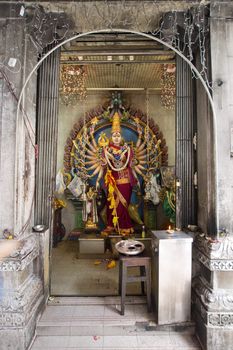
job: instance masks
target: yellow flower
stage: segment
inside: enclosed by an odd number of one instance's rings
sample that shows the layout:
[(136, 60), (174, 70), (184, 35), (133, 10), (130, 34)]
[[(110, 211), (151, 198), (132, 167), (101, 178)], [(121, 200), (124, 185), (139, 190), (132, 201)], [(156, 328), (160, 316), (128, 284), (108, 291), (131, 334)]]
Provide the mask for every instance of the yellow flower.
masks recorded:
[(116, 263), (115, 260), (113, 260), (109, 261), (109, 263), (107, 265), (107, 269), (115, 268), (116, 267)]
[(56, 198), (54, 198), (53, 205), (53, 206), (55, 210), (57, 209), (66, 207), (66, 202), (60, 199)]
[(95, 260), (94, 265), (100, 265), (101, 264), (101, 260)]
[(118, 218), (120, 217), (114, 216), (112, 222), (113, 220), (113, 224), (115, 228), (118, 222)]

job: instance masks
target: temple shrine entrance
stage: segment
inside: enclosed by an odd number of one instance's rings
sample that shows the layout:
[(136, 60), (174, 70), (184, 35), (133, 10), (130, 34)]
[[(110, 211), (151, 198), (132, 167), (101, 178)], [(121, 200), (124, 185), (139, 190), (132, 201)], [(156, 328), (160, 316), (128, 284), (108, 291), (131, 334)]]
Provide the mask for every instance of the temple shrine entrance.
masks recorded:
[[(54, 203), (54, 212), (51, 287), (51, 295), (95, 296), (118, 295), (118, 259), (119, 255), (114, 245), (122, 239), (132, 238), (144, 243), (146, 254), (151, 255), (151, 230), (175, 229), (176, 225), (176, 180), (175, 176), (176, 158), (176, 58), (173, 50), (166, 50), (152, 40), (145, 40), (135, 35), (102, 34), (92, 37), (79, 40), (67, 47), (62, 47), (60, 59), (60, 94), (59, 105), (56, 189)], [(128, 285), (127, 293), (133, 295), (141, 295), (141, 290), (138, 282)], [(120, 143), (114, 142), (115, 133), (119, 133)]]

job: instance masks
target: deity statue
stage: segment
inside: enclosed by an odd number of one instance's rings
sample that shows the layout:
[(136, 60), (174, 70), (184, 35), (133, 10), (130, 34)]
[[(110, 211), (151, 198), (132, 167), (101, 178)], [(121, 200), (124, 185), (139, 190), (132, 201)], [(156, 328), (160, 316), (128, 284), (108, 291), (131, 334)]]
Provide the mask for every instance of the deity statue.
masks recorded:
[(114, 228), (123, 235), (127, 235), (133, 232), (133, 226), (129, 215), (128, 208), (130, 202), (133, 186), (137, 184), (137, 178), (134, 173), (132, 165), (133, 155), (133, 149), (126, 143), (124, 141), (121, 134), (120, 121), (120, 117), (118, 113), (115, 113), (113, 117), (111, 136), (109, 144), (103, 148), (103, 158), (106, 162), (105, 175), (105, 183), (107, 190), (107, 226), (103, 233), (113, 232)]
[[(131, 195), (134, 187), (138, 186), (137, 193), (143, 194), (145, 200), (157, 200), (158, 185), (155, 190), (156, 194), (146, 193), (151, 191), (153, 179), (151, 175), (157, 173), (162, 161), (162, 155), (165, 160), (167, 150), (165, 141), (158, 138), (161, 134), (153, 123), (149, 125), (148, 121), (140, 113), (134, 112), (132, 115), (122, 104), (121, 97), (114, 93), (110, 107), (101, 112), (93, 113), (88, 119), (88, 123), (81, 128), (76, 133), (77, 126), (75, 126), (74, 135), (72, 133), (72, 140), (68, 139), (64, 165), (69, 166), (71, 172), (75, 169), (75, 175), (84, 181), (88, 186), (95, 186), (95, 192), (104, 191), (107, 199), (106, 204), (106, 228), (102, 231), (103, 235), (107, 235), (114, 231), (122, 235), (128, 235), (134, 232), (132, 220), (141, 226), (143, 223), (138, 212), (139, 203), (131, 203)], [(121, 120), (124, 124), (126, 135), (134, 134), (137, 138), (134, 144), (133, 139), (128, 142), (124, 141), (121, 128)], [(112, 124), (111, 131), (111, 137), (106, 136), (109, 120)], [(98, 214), (102, 219), (103, 207)], [(140, 187), (145, 187), (143, 192)], [(97, 203), (99, 203), (98, 194), (97, 196)], [(98, 130), (103, 130), (100, 134)], [(149, 127), (152, 125), (153, 130)], [(149, 181), (150, 185), (146, 186)], [(86, 199), (83, 204), (87, 203)]]
[(136, 145), (135, 150), (123, 140), (121, 132), (120, 120), (120, 116), (118, 112), (115, 112), (112, 118), (112, 127), (110, 140), (103, 134), (101, 134), (98, 140), (98, 146), (93, 136), (91, 142), (87, 142), (87, 157), (86, 165), (92, 165), (86, 170), (90, 171), (93, 170), (93, 176), (98, 174), (96, 182), (96, 189), (98, 190), (101, 178), (104, 178), (104, 182), (107, 190), (107, 226), (103, 233), (107, 235), (108, 234), (115, 230), (116, 231), (123, 235), (128, 235), (133, 232), (133, 227), (128, 209), (130, 202), (133, 186), (140, 185), (137, 174), (144, 176), (143, 171), (146, 171), (146, 141), (142, 142), (140, 136)]

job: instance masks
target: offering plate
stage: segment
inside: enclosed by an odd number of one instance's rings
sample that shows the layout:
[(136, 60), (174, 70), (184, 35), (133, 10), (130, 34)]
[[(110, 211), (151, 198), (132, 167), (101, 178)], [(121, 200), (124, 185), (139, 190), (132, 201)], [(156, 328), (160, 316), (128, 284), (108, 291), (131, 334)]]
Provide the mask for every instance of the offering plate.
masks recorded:
[(125, 255), (137, 255), (143, 252), (145, 248), (144, 244), (142, 242), (130, 239), (128, 240), (122, 240), (115, 244), (115, 247), (118, 252)]

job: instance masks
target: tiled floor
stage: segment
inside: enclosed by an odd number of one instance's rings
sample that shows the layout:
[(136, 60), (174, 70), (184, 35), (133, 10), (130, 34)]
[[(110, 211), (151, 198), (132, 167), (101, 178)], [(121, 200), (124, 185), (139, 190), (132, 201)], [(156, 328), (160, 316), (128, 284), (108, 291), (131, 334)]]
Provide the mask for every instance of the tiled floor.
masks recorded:
[[(63, 241), (58, 244), (58, 246), (52, 250), (52, 263), (51, 286), (51, 293), (55, 295), (84, 296), (88, 295), (91, 296), (96, 295), (100, 296), (113, 295), (118, 295), (118, 279), (119, 271), (118, 273), (119, 264), (116, 259), (116, 266), (111, 269), (107, 269), (108, 259), (109, 254), (101, 254), (102, 258), (96, 258), (94, 253), (91, 258), (78, 258), (78, 241)], [(127, 293), (130, 294), (139, 295), (141, 291), (139, 283), (131, 283), (127, 285)], [(94, 264), (97, 260), (99, 264)]]
[(68, 349), (79, 350), (99, 349), (108, 350), (127, 350), (131, 349), (154, 350), (200, 350), (200, 347), (193, 333), (192, 328), (188, 328), (181, 333), (175, 332), (169, 327), (163, 330), (157, 330), (153, 314), (147, 312), (146, 306), (141, 299), (133, 297), (127, 301), (125, 316), (120, 316), (119, 311), (120, 307), (118, 298), (80, 298), (78, 302), (73, 302), (67, 298), (65, 303), (61, 303), (57, 298), (54, 304), (47, 307), (40, 320), (37, 329), (37, 335), (33, 344), (30, 350), (70, 350)]
[(193, 336), (183, 335), (182, 336), (176, 335), (162, 335), (147, 336), (141, 336), (137, 335), (131, 336), (46, 336), (41, 336), (37, 338), (32, 348), (34, 350), (40, 350), (44, 349), (55, 350), (55, 349), (64, 350), (72, 349), (79, 350), (100, 349), (109, 350), (141, 349), (144, 350), (148, 349), (153, 350), (198, 350), (200, 349)]

